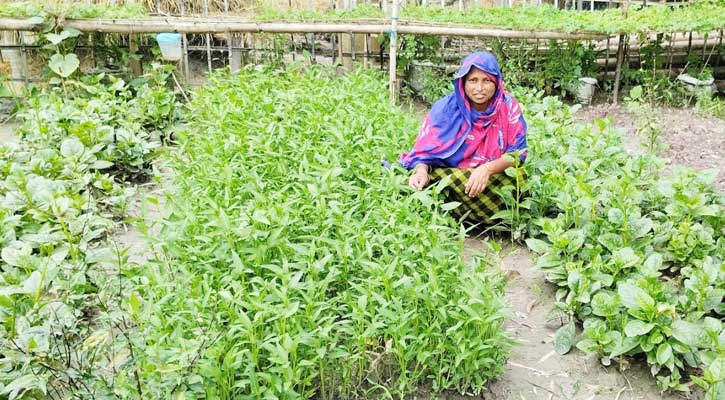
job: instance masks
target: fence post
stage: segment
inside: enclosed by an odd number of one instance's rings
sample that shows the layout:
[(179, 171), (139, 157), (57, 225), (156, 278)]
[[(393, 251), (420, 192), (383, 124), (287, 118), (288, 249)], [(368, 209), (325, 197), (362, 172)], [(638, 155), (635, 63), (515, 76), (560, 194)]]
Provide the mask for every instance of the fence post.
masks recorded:
[(399, 8), (399, 0), (393, 0), (390, 35), (389, 68), (389, 80), (390, 102), (395, 104), (397, 92), (397, 24)]
[(619, 91), (621, 76), (622, 65), (624, 60), (625, 52), (625, 41), (627, 36), (624, 34), (620, 34), (619, 37), (618, 47), (617, 54), (617, 60), (615, 74), (615, 80), (613, 94), (613, 104), (618, 104), (618, 99)]

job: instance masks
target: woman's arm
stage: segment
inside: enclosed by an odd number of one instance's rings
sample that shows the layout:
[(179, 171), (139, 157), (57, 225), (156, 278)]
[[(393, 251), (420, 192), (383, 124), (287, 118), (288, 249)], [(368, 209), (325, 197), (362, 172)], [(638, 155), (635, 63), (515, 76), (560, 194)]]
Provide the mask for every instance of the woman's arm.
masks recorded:
[(513, 160), (505, 154), (497, 159), (489, 162), (476, 168), (485, 167), (489, 170), (491, 175), (501, 173), (510, 167), (514, 166)]
[(429, 170), (429, 166), (421, 163), (415, 166), (414, 171), (409, 180), (409, 185), (413, 188), (417, 190), (422, 190), (428, 183), (430, 179), (428, 174)]
[(484, 191), (491, 176), (495, 174), (501, 173), (515, 164), (511, 158), (505, 154), (497, 159), (481, 165), (474, 169), (465, 186), (465, 193), (471, 197), (475, 197)]

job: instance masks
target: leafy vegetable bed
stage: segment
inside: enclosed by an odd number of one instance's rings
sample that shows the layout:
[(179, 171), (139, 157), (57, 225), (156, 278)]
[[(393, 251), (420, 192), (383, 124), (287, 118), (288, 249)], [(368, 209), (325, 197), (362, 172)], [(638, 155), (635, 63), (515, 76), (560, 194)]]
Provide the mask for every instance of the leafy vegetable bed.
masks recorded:
[[(534, 31), (549, 31), (569, 33), (584, 32), (592, 32), (610, 34), (625, 33), (674, 32), (695, 31), (707, 33), (717, 29), (722, 29), (725, 18), (725, 5), (705, 1), (700, 1), (684, 7), (646, 7), (639, 9), (632, 8), (626, 14), (619, 8), (589, 12), (570, 10), (560, 10), (546, 4), (529, 7), (476, 7), (462, 12), (455, 8), (407, 6), (400, 10), (400, 20), (446, 24), (452, 23), (497, 28)], [(368, 5), (360, 5), (351, 11), (342, 11), (314, 12), (306, 11), (282, 12), (272, 9), (262, 10), (253, 17), (258, 20), (305, 20), (309, 21), (350, 20), (361, 18), (385, 18), (384, 13), (379, 8)]]
[(170, 214), (162, 232), (163, 255), (158, 266), (137, 275), (139, 297), (137, 354), (142, 354), (139, 371), (145, 393), (152, 398), (166, 398), (172, 394), (213, 398), (339, 398), (358, 395), (378, 397), (391, 393), (408, 393), (423, 381), (432, 381), (435, 389), (455, 388), (479, 393), (490, 378), (500, 374), (510, 344), (503, 331), (502, 281), (480, 257), (466, 267), (462, 261), (462, 234), (427, 192), (411, 196), (400, 171), (381, 167), (381, 155), (394, 158), (418, 123), (389, 106), (383, 77), (374, 72), (359, 71), (339, 78), (329, 69), (293, 67), (286, 72), (245, 70), (238, 76), (217, 75), (192, 101), (190, 127), (170, 165), (174, 171), (172, 192), (168, 199)]
[[(696, 31), (706, 33), (725, 27), (725, 5), (714, 1), (701, 0), (690, 5), (678, 7), (654, 6), (637, 9), (633, 7), (626, 14), (619, 8), (589, 12), (570, 10), (560, 10), (546, 4), (529, 7), (476, 7), (462, 12), (455, 8), (407, 6), (402, 8), (400, 14), (401, 20), (447, 24), (451, 23), (508, 29), (536, 31), (537, 30), (569, 33), (582, 32), (593, 32), (611, 34), (623, 33), (674, 32)], [(140, 5), (126, 5), (119, 7), (96, 5), (79, 5), (69, 2), (52, 5), (35, 1), (26, 1), (0, 4), (0, 16), (13, 17), (28, 17), (54, 15), (69, 18), (142, 18), (148, 12)], [(362, 4), (350, 11), (340, 10), (325, 11), (282, 11), (272, 8), (258, 10), (249, 18), (260, 21), (348, 21), (357, 19), (386, 18), (381, 9), (372, 5)]]
[(66, 90), (57, 87), (33, 94), (19, 114), (21, 142), (0, 147), (0, 286), (0, 397), (11, 399), (18, 398), (88, 398), (113, 394), (116, 370), (130, 357), (124, 336), (128, 318), (121, 310), (127, 297), (121, 271), (126, 267), (125, 252), (108, 240), (109, 234), (126, 214), (127, 203), (136, 190), (123, 182), (121, 177), (141, 173), (159, 145), (159, 131), (172, 122), (176, 107), (173, 95), (164, 88), (163, 72), (158, 75), (152, 81), (138, 80), (132, 86), (122, 80), (100, 76), (77, 81), (65, 80)]
[[(606, 365), (630, 355), (645, 358), (662, 389), (690, 390), (682, 380), (688, 376), (707, 391), (709, 400), (721, 398), (725, 393), (725, 331), (723, 327), (725, 280), (725, 203), (722, 193), (712, 188), (713, 172), (680, 171), (673, 176), (661, 176), (662, 161), (651, 155), (634, 156), (625, 152), (619, 142), (621, 135), (602, 121), (590, 127), (573, 126), (567, 111), (558, 100), (547, 98), (543, 102), (530, 99), (522, 101), (530, 105), (532, 158), (528, 164), (532, 197), (526, 205), (532, 212), (530, 231), (538, 238), (528, 238), (527, 245), (540, 255), (537, 265), (547, 273), (547, 279), (560, 287), (557, 293), (558, 310), (583, 322), (583, 337), (576, 346), (586, 352), (599, 354)], [(557, 349), (564, 354), (575, 342), (575, 325), (572, 321), (556, 332)]]

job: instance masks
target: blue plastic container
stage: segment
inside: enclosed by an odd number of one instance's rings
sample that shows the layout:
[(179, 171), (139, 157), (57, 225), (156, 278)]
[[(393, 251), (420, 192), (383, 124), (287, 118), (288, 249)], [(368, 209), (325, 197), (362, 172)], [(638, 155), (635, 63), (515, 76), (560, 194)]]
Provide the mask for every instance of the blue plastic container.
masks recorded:
[(162, 54), (163, 60), (173, 61), (177, 61), (181, 59), (181, 34), (177, 33), (161, 33), (156, 36), (156, 39), (160, 47)]

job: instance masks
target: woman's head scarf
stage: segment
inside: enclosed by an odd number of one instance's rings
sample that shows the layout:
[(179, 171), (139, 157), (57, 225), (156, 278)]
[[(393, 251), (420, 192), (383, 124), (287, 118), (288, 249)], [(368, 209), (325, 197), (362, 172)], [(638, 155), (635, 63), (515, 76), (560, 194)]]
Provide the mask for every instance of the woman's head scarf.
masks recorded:
[[(465, 58), (453, 81), (454, 92), (435, 102), (419, 131), (415, 145), (411, 153), (404, 153), (400, 160), (404, 167), (411, 169), (421, 163), (436, 166), (457, 166), (446, 164), (445, 160), (458, 151), (469, 134), (476, 119), (483, 118), (484, 131), (488, 134), (494, 129), (498, 131), (499, 137), (510, 138), (521, 136), (520, 132), (525, 132), (526, 127), (521, 116), (521, 110), (515, 99), (504, 89), (503, 78), (497, 61), (494, 55), (488, 52), (476, 52)], [(464, 91), (465, 77), (474, 66), (495, 79), (496, 91), (486, 111), (482, 113), (473, 110), (471, 104)], [(509, 149), (501, 147), (499, 154), (492, 154), (496, 159)], [(487, 149), (486, 153), (496, 153), (498, 149)]]

